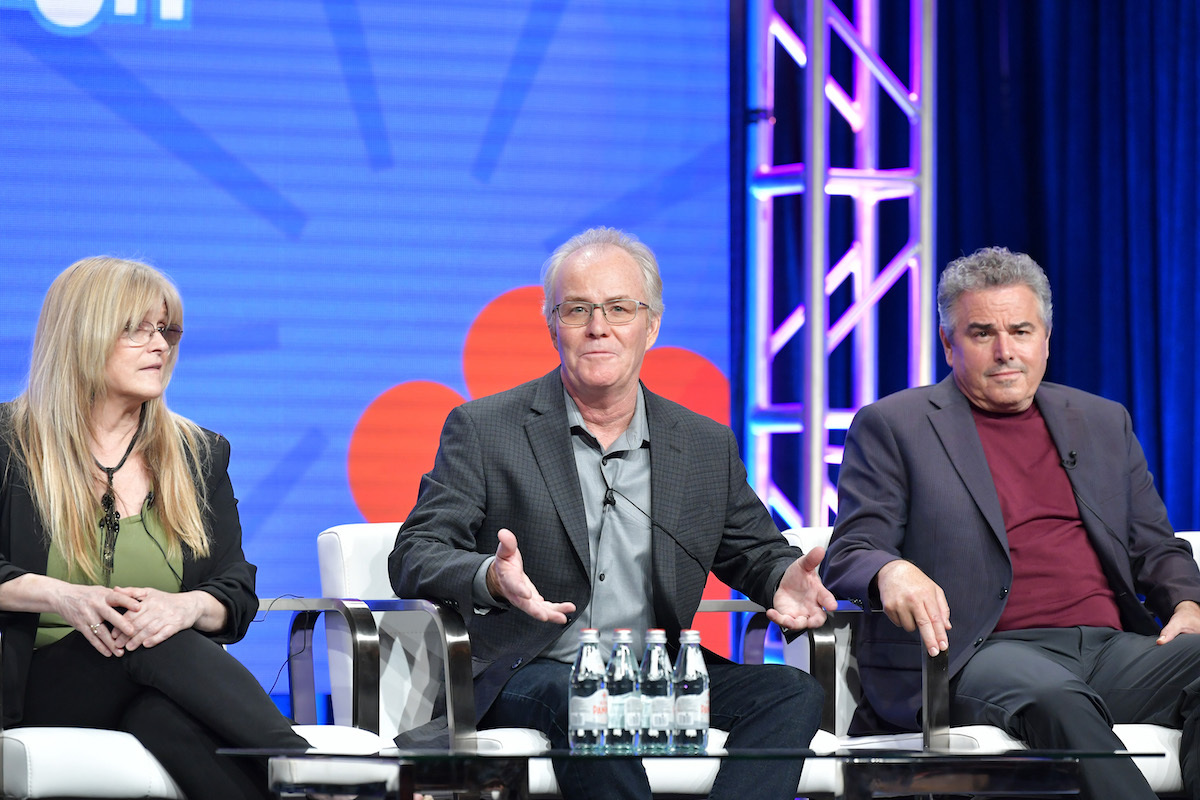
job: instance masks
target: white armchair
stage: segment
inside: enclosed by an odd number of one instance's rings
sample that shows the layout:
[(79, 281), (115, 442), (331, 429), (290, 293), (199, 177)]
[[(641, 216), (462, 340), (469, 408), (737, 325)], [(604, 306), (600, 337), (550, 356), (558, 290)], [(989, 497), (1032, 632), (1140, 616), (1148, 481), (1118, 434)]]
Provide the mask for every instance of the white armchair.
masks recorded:
[[(921, 733), (854, 737), (847, 734), (849, 723), (859, 699), (856, 662), (853, 654), (852, 625), (854, 614), (831, 614), (825, 626), (812, 634), (812, 651), (789, 646), (787, 654), (788, 663), (803, 663), (826, 689), (826, 706), (821, 728), (837, 735), (838, 747), (842, 749), (931, 750), (988, 754), (1027, 749), (1026, 744), (996, 727), (985, 725), (950, 727), (949, 720), (948, 660), (944, 654), (927, 660), (924, 669), (924, 702), (928, 723)], [(1130, 753), (1162, 753), (1161, 757), (1135, 758), (1135, 762), (1154, 791), (1160, 795), (1180, 794), (1183, 788), (1179, 762), (1181, 731), (1156, 725), (1138, 724), (1117, 724), (1113, 729)], [(790, 530), (787, 535), (806, 549), (828, 543), (832, 528)], [(1177, 532), (1191, 543), (1194, 557), (1200, 562), (1200, 532)]]

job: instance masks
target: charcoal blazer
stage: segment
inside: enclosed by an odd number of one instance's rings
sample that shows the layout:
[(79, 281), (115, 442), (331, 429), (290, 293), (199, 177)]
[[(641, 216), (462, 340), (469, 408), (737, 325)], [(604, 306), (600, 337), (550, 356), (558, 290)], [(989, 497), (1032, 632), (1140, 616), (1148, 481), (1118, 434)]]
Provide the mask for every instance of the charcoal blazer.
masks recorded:
[[(871, 581), (882, 566), (898, 557), (911, 561), (944, 589), (950, 610), (949, 652), (951, 677), (957, 674), (992, 632), (1006, 604), (1013, 577), (1001, 507), (968, 402), (950, 376), (936, 385), (901, 391), (859, 410), (848, 432), (838, 484), (839, 514), (822, 572), (826, 586), (839, 597), (878, 607)], [(1115, 595), (1124, 630), (1153, 635), (1181, 600), (1200, 600), (1200, 576), (1186, 541), (1176, 538), (1124, 406), (1060, 384), (1042, 383), (1034, 397), (1071, 481), (1084, 527)], [(855, 732), (918, 728), (922, 647), (917, 633), (907, 633), (880, 613), (865, 615), (855, 640), (865, 700), (854, 720)]]
[[(507, 528), (515, 533), (527, 574), (546, 600), (573, 602), (579, 614), (590, 602), (588, 534), (559, 369), (539, 379), (453, 409), (444, 426), (433, 469), (422, 478), (417, 504), (400, 529), (388, 563), (392, 585), (399, 597), (422, 598), (450, 605), (462, 614), (469, 630), (474, 662), (477, 719), (483, 716), (507, 680), (557, 638), (565, 627), (535, 620), (517, 609), (495, 609), (478, 614), (473, 607), (472, 582), (481, 563), (496, 552), (498, 529)], [(690, 625), (710, 571), (757, 602), (768, 606), (785, 570), (802, 552), (788, 545), (748, 483), (732, 430), (644, 389), (650, 443), (652, 504), (651, 563), (655, 623), (676, 640), (680, 629)]]

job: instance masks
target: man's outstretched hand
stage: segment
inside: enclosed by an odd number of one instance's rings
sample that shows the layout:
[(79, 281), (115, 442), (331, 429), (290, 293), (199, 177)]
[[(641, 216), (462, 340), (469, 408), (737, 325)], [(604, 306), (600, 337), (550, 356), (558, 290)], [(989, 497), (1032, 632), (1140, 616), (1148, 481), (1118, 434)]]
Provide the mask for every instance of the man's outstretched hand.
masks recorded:
[(825, 553), (824, 547), (815, 547), (788, 567), (773, 597), (772, 606), (766, 613), (769, 619), (784, 629), (796, 630), (819, 627), (825, 622), (827, 609), (836, 608), (836, 599), (823, 585), (816, 571)]
[(560, 624), (567, 624), (566, 614), (576, 611), (572, 602), (553, 602), (545, 600), (524, 571), (522, 558), (515, 535), (509, 529), (499, 529), (498, 534), (499, 541), (495, 559), (489, 568), (486, 576), (488, 589), (495, 598), (504, 600), (538, 620)]

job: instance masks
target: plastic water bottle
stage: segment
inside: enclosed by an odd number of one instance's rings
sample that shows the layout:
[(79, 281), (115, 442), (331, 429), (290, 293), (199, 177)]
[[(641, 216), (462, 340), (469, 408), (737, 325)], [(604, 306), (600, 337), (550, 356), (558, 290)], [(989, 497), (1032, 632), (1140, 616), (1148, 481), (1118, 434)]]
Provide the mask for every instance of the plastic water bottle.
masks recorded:
[(681, 648), (674, 667), (675, 717), (675, 731), (674, 746), (676, 752), (704, 752), (707, 746), (709, 727), (709, 678), (700, 645), (700, 635), (698, 631), (689, 629), (681, 632), (680, 638)]
[(569, 726), (568, 737), (571, 750), (581, 752), (602, 752), (608, 719), (608, 701), (606, 685), (605, 665), (599, 647), (598, 630), (589, 628), (580, 631), (580, 646), (571, 672), (569, 692)]
[(641, 751), (647, 753), (665, 753), (670, 751), (673, 737), (674, 701), (673, 670), (665, 644), (666, 640), (665, 631), (661, 629), (651, 629), (646, 632), (646, 647), (641, 666), (640, 678), (642, 701), (642, 728), (640, 740)]
[(632, 632), (628, 629), (616, 629), (614, 633), (613, 647), (608, 663), (606, 677), (608, 696), (608, 723), (605, 742), (606, 751), (612, 753), (629, 753), (637, 751), (641, 725), (641, 704), (639, 666), (632, 651)]

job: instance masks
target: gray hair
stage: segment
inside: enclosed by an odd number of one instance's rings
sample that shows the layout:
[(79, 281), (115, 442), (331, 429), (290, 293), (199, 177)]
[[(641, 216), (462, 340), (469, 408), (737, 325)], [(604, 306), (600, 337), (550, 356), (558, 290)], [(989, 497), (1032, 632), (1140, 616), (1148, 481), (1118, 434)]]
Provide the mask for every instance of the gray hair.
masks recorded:
[(940, 276), (937, 292), (937, 301), (940, 327), (948, 336), (954, 333), (956, 321), (954, 317), (955, 306), (961, 294), (992, 288), (1025, 285), (1033, 292), (1039, 304), (1043, 324), (1048, 332), (1052, 327), (1052, 297), (1048, 279), (1041, 267), (1029, 256), (1023, 253), (1014, 253), (1003, 247), (980, 248), (970, 255), (959, 258), (950, 263)]
[(543, 313), (548, 323), (554, 306), (556, 274), (566, 260), (580, 251), (589, 250), (597, 252), (606, 247), (617, 247), (629, 254), (641, 269), (643, 277), (643, 286), (647, 296), (641, 299), (649, 306), (652, 317), (662, 316), (664, 306), (662, 298), (663, 285), (654, 253), (634, 235), (609, 227), (594, 227), (574, 236), (557, 248), (545, 262), (542, 269), (542, 278), (544, 293)]

